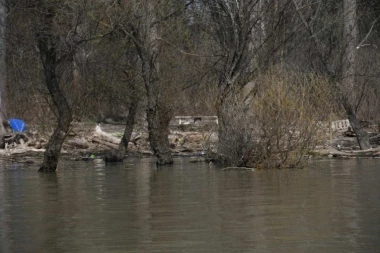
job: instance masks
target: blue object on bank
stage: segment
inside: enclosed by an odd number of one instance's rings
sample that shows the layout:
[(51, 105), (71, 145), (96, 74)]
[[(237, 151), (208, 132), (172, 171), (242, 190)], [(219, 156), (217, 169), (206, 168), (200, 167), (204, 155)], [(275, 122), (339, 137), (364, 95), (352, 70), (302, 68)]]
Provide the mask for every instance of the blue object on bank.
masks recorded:
[(26, 128), (26, 125), (24, 121), (20, 119), (10, 119), (8, 120), (11, 128), (14, 132), (24, 132)]

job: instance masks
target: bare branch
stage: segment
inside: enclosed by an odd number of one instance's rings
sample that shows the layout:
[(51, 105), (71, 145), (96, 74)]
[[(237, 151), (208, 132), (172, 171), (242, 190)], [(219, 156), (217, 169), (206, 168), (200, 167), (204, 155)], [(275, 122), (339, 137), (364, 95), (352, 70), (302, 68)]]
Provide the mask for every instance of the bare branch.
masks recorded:
[[(380, 16), (376, 18), (372, 24), (369, 31), (361, 42), (360, 42), (356, 48), (356, 49), (360, 49), (361, 47), (370, 46), (373, 44), (364, 44), (364, 42), (368, 39), (371, 34), (373, 30), (374, 26), (380, 17)], [(376, 44), (375, 46), (374, 44), (373, 46), (377, 48)]]

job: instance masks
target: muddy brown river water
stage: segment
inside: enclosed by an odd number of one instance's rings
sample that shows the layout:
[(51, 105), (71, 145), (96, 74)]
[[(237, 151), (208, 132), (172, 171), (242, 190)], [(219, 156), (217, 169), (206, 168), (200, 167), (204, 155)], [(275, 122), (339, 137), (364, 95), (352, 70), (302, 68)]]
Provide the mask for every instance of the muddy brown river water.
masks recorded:
[(25, 165), (0, 162), (0, 253), (15, 252), (19, 253), (32, 252), (66, 253), (101, 252), (219, 252), (274, 252), (278, 253), (333, 252), (380, 252), (380, 160), (372, 159), (330, 160), (312, 161), (306, 170), (240, 171), (224, 171), (204, 163), (191, 163), (185, 158), (178, 158), (173, 166), (156, 168), (152, 159), (128, 159), (124, 164), (106, 165), (102, 161), (80, 162), (65, 162), (56, 174), (41, 174), (36, 172), (38, 164)]

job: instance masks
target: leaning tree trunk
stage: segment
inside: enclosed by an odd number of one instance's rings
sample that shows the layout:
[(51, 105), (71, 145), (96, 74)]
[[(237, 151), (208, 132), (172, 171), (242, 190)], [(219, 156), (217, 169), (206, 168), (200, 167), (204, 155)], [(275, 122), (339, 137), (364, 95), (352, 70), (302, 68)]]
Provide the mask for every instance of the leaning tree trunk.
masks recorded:
[(125, 156), (128, 149), (128, 145), (131, 138), (135, 122), (136, 115), (138, 106), (138, 101), (133, 99), (130, 105), (128, 115), (126, 120), (126, 124), (123, 135), (118, 150), (116, 154), (117, 158), (121, 160), (124, 159)]
[(355, 132), (358, 143), (361, 150), (369, 149), (371, 148), (369, 134), (363, 128), (363, 127), (360, 122), (357, 118), (355, 113), (350, 104), (346, 103), (344, 103), (344, 107), (346, 111), (346, 113), (353, 131)]
[(136, 115), (138, 106), (138, 102), (137, 99), (133, 99), (129, 107), (128, 116), (127, 115), (126, 123), (123, 135), (120, 143), (118, 149), (109, 156), (106, 156), (105, 161), (108, 162), (122, 162), (124, 159), (128, 149), (128, 145), (131, 138), (135, 122)]
[(36, 37), (41, 60), (44, 70), (45, 82), (54, 106), (58, 113), (58, 123), (56, 128), (48, 143), (44, 156), (43, 162), (39, 170), (41, 172), (53, 172), (57, 169), (61, 148), (70, 126), (72, 119), (72, 112), (70, 106), (67, 101), (62, 90), (60, 88), (57, 77), (56, 71), (58, 63), (57, 64), (56, 45), (56, 38), (53, 34), (53, 24), (54, 10), (49, 9), (45, 11), (44, 24), (41, 28), (40, 32), (37, 32)]

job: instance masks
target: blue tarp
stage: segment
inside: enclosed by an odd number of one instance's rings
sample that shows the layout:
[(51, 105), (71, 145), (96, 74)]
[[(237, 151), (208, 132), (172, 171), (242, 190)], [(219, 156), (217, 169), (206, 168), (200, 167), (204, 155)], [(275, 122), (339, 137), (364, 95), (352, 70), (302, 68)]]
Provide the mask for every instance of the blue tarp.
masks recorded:
[(14, 132), (24, 132), (26, 128), (26, 125), (24, 121), (20, 119), (10, 119), (8, 120), (11, 128)]

